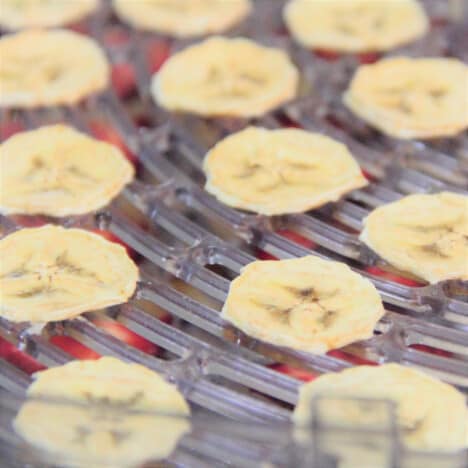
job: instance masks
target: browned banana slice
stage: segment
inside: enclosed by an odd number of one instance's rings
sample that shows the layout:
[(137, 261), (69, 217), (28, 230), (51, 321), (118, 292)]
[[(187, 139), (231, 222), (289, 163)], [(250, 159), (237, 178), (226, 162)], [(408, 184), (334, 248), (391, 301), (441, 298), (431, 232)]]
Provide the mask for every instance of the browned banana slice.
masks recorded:
[(468, 196), (445, 192), (437, 194), (414, 194), (375, 209), (364, 221), (364, 228), (359, 238), (385, 260), (402, 270), (410, 272), (432, 283), (450, 279), (468, 280)]
[(367, 182), (353, 157), (345, 145), (323, 135), (296, 129), (286, 129), (272, 130), (250, 127), (223, 139), (208, 153), (204, 162), (204, 168), (207, 178), (205, 189), (228, 205), (268, 215), (303, 212), (336, 200), (346, 193), (354, 189), (365, 186)]
[(98, 0), (1, 0), (0, 15), (0, 24), (4, 29), (13, 30), (36, 27), (54, 27), (63, 26), (82, 19), (97, 8), (98, 4)]
[(391, 136), (403, 139), (419, 138), (424, 139), (453, 136), (468, 128), (468, 66), (459, 60), (448, 58), (412, 58), (398, 57), (384, 59), (374, 64), (360, 66), (344, 96), (344, 102), (353, 112), (371, 125)]
[(29, 30), (15, 34), (4, 36), (0, 39), (0, 107), (31, 108), (29, 107), (64, 105), (74, 104), (86, 97), (107, 87), (109, 79), (109, 65), (103, 52), (96, 42), (82, 35), (66, 30), (43, 31), (39, 30)]
[(42, 214), (57, 217), (82, 214), (102, 208), (112, 200), (133, 177), (134, 169), (119, 149), (113, 145), (96, 140), (78, 132), (72, 128), (62, 125), (55, 125), (17, 134), (0, 145), (0, 165), (2, 169), (0, 176), (0, 212), (4, 214), (20, 213), (25, 214)]
[(318, 48), (342, 52), (350, 52), (354, 53), (374, 51), (385, 51), (417, 39), (421, 37), (428, 31), (429, 21), (419, 1), (412, 0), (292, 0), (287, 5), (284, 11), (284, 18), (290, 32), (298, 42), (307, 47)]
[(166, 61), (159, 72), (153, 77), (152, 86), (153, 97), (163, 107), (170, 110), (209, 116), (253, 117), (262, 115), (295, 97), (298, 83), (298, 71), (284, 52), (278, 49), (266, 47), (244, 38), (231, 39), (219, 37), (214, 37), (189, 47), (174, 55)]
[(223, 32), (238, 23), (250, 13), (252, 6), (250, 0), (237, 0), (233, 1), (219, 0), (149, 0), (141, 1), (113, 0), (113, 6), (120, 18), (138, 28), (166, 34), (175, 37), (183, 38)]
[[(411, 448), (420, 450), (453, 451), (463, 448), (466, 443), (467, 419), (467, 410), (464, 396), (454, 388), (423, 373), (397, 364), (389, 364), (378, 366), (360, 366), (348, 369), (341, 372), (323, 375), (313, 381), (302, 386), (300, 390), (299, 401), (294, 412), (293, 419), (301, 427), (310, 421), (312, 399), (322, 396), (331, 399), (320, 401), (320, 412), (327, 423), (343, 425), (350, 427), (384, 421), (386, 408), (382, 405), (378, 410), (371, 402), (367, 403), (361, 399), (389, 400), (395, 403), (396, 409), (397, 424), (404, 442)], [(353, 401), (352, 398), (360, 398), (360, 401)], [(341, 401), (334, 398), (344, 398)]]
[(228, 296), (222, 311), (222, 316), (247, 334), (264, 341), (278, 345), (318, 354), (353, 342), (371, 337), (376, 323), (382, 317), (384, 310), (378, 293), (370, 281), (351, 271), (347, 265), (339, 262), (326, 261), (314, 256), (277, 261), (256, 261), (244, 267), (240, 275), (231, 284)]
[[(76, 361), (35, 374), (36, 379), (28, 389), (28, 400), (23, 404), (13, 423), (17, 433), (34, 446), (43, 450), (58, 461), (58, 465), (89, 467), (117, 466), (121, 467), (140, 466), (145, 460), (165, 458), (173, 451), (179, 439), (190, 430), (190, 422), (184, 418), (190, 414), (190, 407), (175, 386), (168, 383), (156, 373), (141, 365), (127, 363), (111, 357), (104, 357), (95, 361)], [(76, 404), (64, 404), (66, 400)], [(51, 403), (55, 398), (59, 403)]]
[(67, 229), (57, 226), (47, 225), (43, 227), (20, 230), (0, 240), (0, 315), (9, 320), (17, 322), (27, 321), (44, 323), (72, 318), (84, 312), (98, 309), (125, 302), (134, 292), (138, 278), (138, 269), (121, 245), (105, 240), (102, 236), (80, 229)]

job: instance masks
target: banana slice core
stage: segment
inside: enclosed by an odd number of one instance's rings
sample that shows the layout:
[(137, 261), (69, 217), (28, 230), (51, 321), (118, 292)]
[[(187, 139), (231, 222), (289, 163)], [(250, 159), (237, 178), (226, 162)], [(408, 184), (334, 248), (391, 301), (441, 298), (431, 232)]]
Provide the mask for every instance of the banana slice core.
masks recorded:
[[(173, 451), (181, 437), (190, 430), (190, 423), (184, 418), (190, 414), (190, 408), (178, 390), (153, 371), (140, 365), (127, 363), (111, 357), (103, 357), (96, 361), (74, 361), (59, 367), (49, 369), (35, 374), (35, 380), (28, 389), (28, 399), (21, 407), (13, 423), (16, 432), (29, 443), (45, 451), (60, 465), (85, 467), (110, 466), (138, 466), (147, 460), (165, 458)], [(75, 404), (65, 404), (65, 400)]]
[(284, 12), (284, 20), (290, 32), (297, 42), (307, 47), (318, 48), (342, 52), (356, 53), (374, 51), (386, 51), (417, 39), (425, 35), (429, 28), (429, 22), (426, 14), (420, 3), (414, 0), (332, 0), (292, 0), (286, 6)]
[(364, 228), (359, 238), (385, 260), (399, 269), (409, 272), (432, 283), (450, 279), (468, 280), (468, 197), (453, 193), (444, 192), (437, 194), (414, 194), (375, 209), (364, 221)]
[(237, 0), (233, 1), (219, 0), (148, 0), (142, 1), (114, 0), (113, 7), (120, 18), (137, 28), (166, 34), (173, 37), (184, 38), (223, 32), (240, 22), (250, 13), (252, 6), (250, 0)]
[(256, 261), (244, 267), (240, 275), (231, 284), (227, 299), (222, 310), (222, 317), (252, 337), (280, 346), (284, 346), (308, 352), (319, 354), (372, 336), (375, 325), (385, 312), (378, 293), (370, 281), (351, 271), (347, 265), (338, 262), (326, 261), (313, 256), (301, 258), (276, 261)]
[(121, 245), (105, 240), (102, 236), (80, 229), (67, 229), (57, 226), (48, 225), (38, 228), (22, 229), (7, 236), (0, 240), (0, 315), (9, 320), (16, 322), (26, 321), (44, 323), (72, 318), (84, 312), (98, 309), (125, 302), (134, 292), (138, 278), (138, 269)]
[(286, 54), (281, 50), (260, 45), (250, 40), (242, 38), (231, 39), (219, 37), (214, 37), (189, 47), (169, 58), (152, 80), (152, 94), (157, 103), (168, 110), (208, 116), (254, 117), (262, 115), (295, 97), (299, 78), (298, 72)]
[(82, 35), (66, 30), (28, 30), (15, 34), (3, 36), (0, 40), (0, 107), (28, 108), (42, 106), (71, 105), (94, 93), (101, 91), (107, 87), (109, 79), (109, 66), (104, 53), (96, 42)]
[(414, 138), (425, 139), (454, 136), (468, 128), (468, 66), (459, 60), (448, 58), (415, 58), (397, 57), (385, 59), (371, 65), (360, 66), (344, 96), (344, 104), (358, 116), (387, 135), (402, 139), (410, 139)]

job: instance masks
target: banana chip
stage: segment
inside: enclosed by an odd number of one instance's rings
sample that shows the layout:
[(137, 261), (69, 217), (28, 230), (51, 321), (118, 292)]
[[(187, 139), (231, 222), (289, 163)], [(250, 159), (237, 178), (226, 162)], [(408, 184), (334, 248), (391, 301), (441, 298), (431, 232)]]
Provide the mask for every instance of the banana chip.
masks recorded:
[(109, 67), (106, 57), (96, 42), (82, 35), (66, 30), (43, 31), (39, 30), (28, 30), (20, 33), (5, 36), (0, 39), (0, 107), (28, 108), (42, 106), (71, 105), (90, 95), (106, 88), (109, 80)]
[(228, 205), (268, 215), (303, 212), (339, 199), (342, 195), (354, 189), (365, 186), (367, 182), (355, 160), (344, 145), (325, 136), (296, 129), (286, 129), (272, 130), (250, 127), (221, 140), (207, 155), (204, 162), (204, 168), (207, 178), (205, 189)]
[[(313, 381), (302, 386), (299, 393), (299, 400), (293, 415), (293, 421), (301, 427), (310, 421), (312, 399), (319, 397), (331, 398), (318, 403), (320, 412), (328, 422), (348, 426), (360, 425), (386, 419), (384, 414), (378, 415), (372, 401), (352, 401), (352, 398), (389, 400), (395, 403), (397, 424), (405, 444), (414, 449), (444, 451), (454, 451), (465, 447), (467, 426), (465, 397), (453, 387), (418, 371), (396, 364), (389, 364), (378, 366), (360, 366), (348, 369), (341, 372), (323, 375)], [(387, 408), (381, 407), (382, 413)], [(334, 398), (344, 398), (342, 401)]]
[(424, 10), (418, 1), (412, 0), (292, 0), (287, 5), (284, 11), (284, 19), (289, 30), (297, 42), (307, 47), (320, 48), (342, 52), (348, 52), (353, 53), (375, 51), (386, 51), (419, 38), (426, 34), (430, 25)]
[(398, 201), (376, 208), (364, 221), (364, 228), (359, 238), (385, 260), (399, 269), (410, 272), (432, 283), (450, 279), (468, 280), (468, 197), (447, 192), (436, 194), (416, 194), (405, 197)]
[(125, 302), (134, 292), (138, 278), (138, 269), (121, 245), (105, 240), (102, 236), (80, 229), (67, 229), (57, 226), (48, 225), (38, 228), (23, 229), (0, 239), (0, 316), (15, 322), (31, 321), (44, 323), (72, 318), (84, 312), (98, 309)]
[(250, 12), (252, 8), (250, 0), (237, 0), (233, 1), (219, 0), (141, 0), (137, 1), (119, 0), (113, 0), (114, 9), (120, 18), (137, 28), (166, 34), (175, 37), (184, 38), (222, 32), (230, 28), (244, 19)]
[(231, 283), (227, 299), (222, 310), (222, 317), (232, 323), (247, 334), (264, 341), (308, 352), (319, 354), (372, 336), (375, 325), (384, 314), (383, 306), (378, 293), (370, 281), (351, 271), (347, 265), (339, 262), (326, 261), (314, 256), (308, 256), (302, 258), (274, 261), (255, 261), (243, 268), (240, 276)]
[(448, 58), (412, 58), (398, 57), (385, 59), (371, 65), (360, 66), (344, 96), (344, 102), (350, 110), (374, 127), (391, 136), (403, 139), (419, 138), (424, 139), (453, 136), (468, 128), (468, 66), (459, 60)]
[[(89, 467), (114, 466), (124, 467), (137, 466), (149, 459), (166, 458), (174, 449), (181, 437), (190, 430), (190, 423), (184, 418), (190, 414), (190, 407), (175, 386), (168, 383), (156, 373), (141, 365), (126, 363), (112, 357), (104, 357), (96, 361), (76, 361), (35, 374), (36, 379), (30, 386), (27, 393), (30, 398), (22, 406), (13, 423), (16, 432), (31, 444), (49, 453), (60, 465)], [(38, 397), (71, 401), (82, 405), (76, 406), (39, 400)], [(146, 410), (154, 413), (143, 414)], [(160, 411), (161, 415), (153, 412)]]
[(110, 202), (134, 176), (134, 169), (119, 149), (112, 145), (95, 140), (64, 125), (55, 125), (17, 134), (0, 145), (0, 165), (2, 169), (0, 176), (0, 213), (5, 214), (40, 214), (58, 217), (82, 214), (102, 208)]
[(152, 93), (155, 100), (166, 109), (208, 116), (254, 117), (262, 115), (291, 99), (295, 96), (299, 78), (298, 71), (284, 52), (278, 49), (266, 47), (244, 38), (231, 39), (219, 37), (214, 37), (191, 46), (174, 55), (165, 62), (159, 72), (153, 76)]
[(75, 0), (71, 1), (57, 0), (1, 0), (0, 17), (0, 24), (4, 29), (12, 30), (35, 27), (53, 27), (62, 26), (80, 20), (85, 17), (96, 9), (98, 5), (98, 0)]

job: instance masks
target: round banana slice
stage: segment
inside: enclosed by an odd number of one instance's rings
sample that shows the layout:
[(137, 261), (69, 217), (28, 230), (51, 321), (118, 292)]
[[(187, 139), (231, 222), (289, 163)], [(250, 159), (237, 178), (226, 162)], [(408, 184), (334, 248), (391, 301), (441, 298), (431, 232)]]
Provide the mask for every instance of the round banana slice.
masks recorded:
[[(388, 419), (384, 413), (388, 412), (388, 406), (372, 404), (372, 400), (389, 400), (395, 404), (397, 424), (404, 443), (414, 449), (444, 451), (454, 451), (465, 447), (467, 426), (465, 397), (453, 387), (418, 371), (396, 364), (389, 364), (378, 366), (360, 366), (348, 369), (341, 372), (323, 375), (313, 381), (302, 386), (299, 393), (299, 400), (293, 415), (293, 421), (301, 427), (310, 422), (312, 403), (314, 399), (322, 397), (316, 404), (322, 418), (329, 423), (348, 426), (374, 424), (379, 420), (383, 422)], [(361, 400), (352, 401), (353, 397)], [(367, 403), (364, 399), (370, 399)]]
[(323, 260), (314, 256), (277, 261), (255, 261), (243, 268), (240, 276), (231, 283), (227, 299), (222, 310), (222, 317), (246, 333), (263, 341), (304, 351), (319, 354), (372, 336), (375, 325), (384, 314), (382, 302), (378, 293), (370, 281), (353, 272), (346, 264)]
[(323, 0), (292, 0), (286, 6), (284, 12), (284, 20), (289, 30), (297, 42), (307, 47), (327, 49), (342, 52), (356, 53), (374, 51), (386, 51), (419, 38), (426, 34), (429, 28), (429, 22), (426, 14), (420, 3), (415, 0), (335, 0), (331, 1)]
[(175, 386), (168, 383), (156, 373), (141, 365), (127, 363), (111, 357), (104, 357), (96, 361), (74, 361), (59, 367), (49, 369), (35, 374), (36, 379), (30, 386), (27, 393), (29, 398), (21, 407), (13, 423), (16, 432), (32, 445), (46, 451), (59, 465), (88, 467), (115, 466), (121, 467), (138, 466), (147, 460), (165, 458), (173, 451), (181, 437), (190, 430), (190, 423), (186, 418), (190, 413), (190, 407)]
[(252, 8), (250, 0), (237, 0), (233, 1), (219, 0), (149, 0), (141, 1), (113, 0), (114, 9), (120, 18), (135, 27), (147, 30), (166, 34), (173, 37), (184, 38), (222, 32), (227, 30), (241, 21), (249, 14)]
[(371, 65), (360, 66), (344, 96), (344, 104), (358, 116), (384, 133), (397, 138), (406, 139), (416, 138), (423, 139), (454, 136), (468, 127), (468, 66), (459, 60), (447, 58), (414, 58), (397, 57), (385, 59)]
[(19, 33), (5, 36), (0, 39), (0, 107), (28, 108), (42, 106), (71, 105), (90, 95), (106, 88), (109, 80), (109, 65), (103, 52), (96, 42), (82, 35), (70, 31), (60, 30), (48, 31), (42, 30), (28, 30)]
[(96, 140), (63, 125), (55, 125), (17, 134), (0, 145), (0, 165), (2, 169), (0, 176), (0, 213), (5, 214), (40, 214), (58, 217), (82, 214), (102, 208), (110, 202), (134, 176), (134, 169), (119, 149), (113, 145)]
[(159, 72), (153, 76), (152, 93), (155, 100), (166, 109), (209, 116), (256, 117), (264, 114), (291, 99), (295, 96), (299, 78), (298, 71), (284, 52), (278, 49), (266, 47), (244, 38), (231, 39), (219, 37), (214, 37), (191, 46), (174, 55), (165, 62)]
[(57, 226), (48, 225), (38, 228), (23, 229), (0, 239), (0, 315), (9, 320), (16, 322), (30, 321), (44, 323), (72, 318), (84, 312), (98, 309), (125, 302), (134, 292), (138, 278), (138, 269), (121, 245), (105, 240), (102, 236), (80, 229), (67, 229)]
[(66, 25), (82, 19), (95, 10), (98, 5), (98, 0), (76, 0), (72, 1), (56, 0), (2, 0), (0, 11), (0, 26), (9, 30), (15, 30), (24, 28), (43, 27), (54, 27)]
[(410, 272), (432, 283), (450, 279), (468, 280), (468, 196), (443, 192), (438, 194), (414, 194), (375, 209), (364, 221), (364, 228), (359, 238), (385, 260), (399, 269)]
[(250, 127), (221, 140), (207, 155), (204, 162), (204, 168), (207, 178), (205, 189), (228, 205), (268, 215), (274, 215), (306, 211), (339, 199), (344, 194), (354, 189), (365, 186), (367, 182), (355, 160), (345, 145), (323, 135), (296, 129), (286, 129), (272, 130)]

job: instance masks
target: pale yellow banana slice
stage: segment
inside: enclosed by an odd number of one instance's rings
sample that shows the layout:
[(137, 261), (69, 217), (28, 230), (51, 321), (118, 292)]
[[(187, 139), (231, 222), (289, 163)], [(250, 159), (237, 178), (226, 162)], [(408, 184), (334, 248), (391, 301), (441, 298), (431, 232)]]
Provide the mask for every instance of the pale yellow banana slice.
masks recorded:
[(62, 125), (55, 125), (17, 134), (0, 145), (0, 213), (5, 214), (42, 214), (58, 217), (82, 214), (102, 208), (110, 202), (134, 176), (134, 169), (119, 149), (113, 145), (96, 140), (78, 132), (72, 128)]
[(428, 31), (429, 24), (427, 16), (420, 3), (414, 0), (293, 0), (286, 5), (284, 12), (284, 20), (289, 30), (297, 42), (307, 47), (320, 48), (342, 52), (355, 53), (373, 51), (385, 51), (420, 38)]
[(459, 60), (448, 58), (413, 58), (398, 57), (384, 59), (374, 64), (359, 67), (348, 89), (344, 95), (344, 102), (350, 110), (374, 127), (391, 136), (403, 139), (419, 138), (424, 139), (453, 136), (468, 128), (468, 66)]
[(137, 28), (166, 34), (175, 37), (184, 38), (222, 32), (227, 30), (241, 21), (249, 14), (252, 8), (250, 0), (153, 0), (130, 1), (126, 0), (113, 0), (114, 9), (120, 18)]
[(385, 260), (399, 269), (410, 272), (432, 283), (450, 279), (468, 280), (468, 197), (447, 192), (436, 194), (414, 194), (375, 209), (364, 221), (364, 228), (359, 238)]
[(28, 30), (19, 33), (5, 36), (0, 39), (0, 107), (9, 107), (24, 108), (73, 104), (92, 94), (100, 91), (107, 87), (109, 79), (109, 66), (104, 53), (95, 41), (74, 32), (62, 30), (47, 31), (35, 30)]
[(57, 226), (47, 225), (39, 228), (24, 229), (13, 233), (0, 240), (0, 315), (9, 320), (17, 322), (27, 321), (44, 323), (72, 318), (84, 312), (125, 302), (134, 292), (138, 278), (138, 269), (121, 245), (105, 240), (102, 236), (80, 229), (67, 229)]
[(54, 27), (63, 26), (82, 19), (95, 10), (98, 5), (98, 0), (1, 0), (0, 15), (0, 25), (4, 28), (10, 30), (15, 30), (24, 28), (41, 27)]
[(191, 46), (169, 58), (152, 80), (152, 94), (156, 101), (163, 107), (169, 110), (191, 113), (208, 116), (259, 117), (296, 96), (299, 75), (297, 70), (288, 57), (286, 53), (278, 49), (266, 47), (244, 38), (231, 39), (219, 37), (214, 37)]
[(336, 200), (346, 193), (354, 189), (365, 186), (367, 182), (358, 165), (345, 145), (323, 135), (296, 129), (270, 130), (262, 128), (249, 127), (239, 132), (231, 135), (218, 143), (207, 155), (204, 162), (204, 168), (207, 178), (205, 189), (228, 205), (268, 215), (303, 212)]
[(246, 333), (263, 341), (304, 351), (319, 354), (372, 336), (375, 325), (385, 312), (378, 293), (370, 281), (351, 271), (346, 264), (323, 260), (312, 255), (300, 258), (277, 261), (255, 261), (243, 268), (241, 274), (231, 284), (227, 299), (222, 310), (222, 317)]
[[(320, 397), (331, 398), (318, 403), (321, 416), (328, 422), (347, 426), (371, 424), (379, 421), (383, 422), (387, 419), (384, 414), (379, 415), (376, 411), (387, 412), (383, 405), (378, 409), (370, 402), (352, 402), (352, 398), (389, 400), (395, 403), (397, 422), (404, 443), (414, 449), (444, 451), (454, 451), (465, 447), (467, 426), (465, 398), (456, 389), (421, 372), (396, 364), (389, 364), (378, 366), (360, 366), (348, 369), (341, 372), (323, 375), (313, 381), (302, 386), (299, 393), (299, 400), (293, 415), (294, 422), (301, 426), (310, 422), (311, 412), (311, 403), (314, 398)], [(347, 399), (341, 401), (334, 397)]]
[[(59, 465), (92, 467), (117, 466), (121, 467), (138, 466), (146, 460), (165, 458), (173, 451), (180, 438), (190, 430), (190, 423), (184, 418), (190, 414), (190, 407), (175, 386), (168, 383), (156, 373), (141, 365), (127, 363), (111, 357), (104, 357), (96, 361), (76, 361), (37, 373), (27, 392), (30, 399), (23, 404), (13, 423), (16, 432), (28, 442), (49, 453), (51, 457), (56, 459)], [(68, 399), (81, 405), (77, 406), (64, 404)], [(54, 399), (60, 399), (62, 403), (49, 403)], [(144, 415), (144, 411), (153, 412)]]

